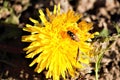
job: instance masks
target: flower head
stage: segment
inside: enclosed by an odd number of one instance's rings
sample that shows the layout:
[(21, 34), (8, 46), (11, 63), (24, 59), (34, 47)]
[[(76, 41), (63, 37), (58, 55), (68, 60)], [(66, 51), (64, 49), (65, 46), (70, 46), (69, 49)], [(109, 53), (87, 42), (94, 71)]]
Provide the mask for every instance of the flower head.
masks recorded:
[(25, 42), (31, 42), (31, 43), (28, 47), (24, 48), (27, 54), (26, 58), (32, 58), (37, 55), (38, 55), (38, 57), (34, 59), (30, 66), (32, 66), (37, 63), (37, 68), (36, 66), (35, 71), (39, 73), (45, 69), (47, 70), (46, 78), (50, 78), (53, 77), (53, 80), (59, 80), (61, 75), (65, 80), (65, 74), (68, 73), (69, 73), (73, 78), (76, 72), (75, 69), (77, 68), (82, 69), (86, 67), (82, 64), (89, 64), (90, 58), (92, 54), (91, 55), (90, 51), (92, 48), (91, 44), (86, 41), (91, 40), (89, 39), (94, 38), (94, 34), (89, 33), (88, 31), (91, 30), (92, 26), (92, 23), (88, 23), (84, 21), (82, 21), (78, 23), (76, 22), (80, 19), (81, 15), (82, 14), (75, 14), (74, 11), (70, 10), (68, 12), (64, 13), (60, 13), (60, 5), (58, 5), (58, 9), (55, 5), (53, 13), (48, 10), (50, 9), (46, 9), (47, 15), (44, 14), (42, 10), (39, 10), (41, 22), (42, 23), (38, 23), (40, 22), (31, 18), (30, 19), (34, 24), (35, 25), (31, 25), (27, 24), (25, 28), (22, 29), (25, 31), (27, 31), (31, 33), (31, 35), (27, 35), (22, 37), (22, 41)]

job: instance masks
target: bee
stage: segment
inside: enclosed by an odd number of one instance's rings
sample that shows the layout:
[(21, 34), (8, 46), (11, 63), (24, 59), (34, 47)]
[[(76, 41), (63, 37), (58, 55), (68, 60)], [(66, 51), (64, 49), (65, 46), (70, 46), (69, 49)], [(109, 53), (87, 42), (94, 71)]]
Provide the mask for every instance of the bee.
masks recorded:
[(67, 33), (71, 38), (71, 39), (77, 41), (75, 42), (79, 42), (80, 41), (77, 35), (74, 33), (68, 30)]
[[(67, 34), (72, 38), (70, 39), (77, 41), (75, 42), (79, 42), (80, 41), (77, 35), (70, 31), (67, 31)], [(79, 59), (80, 49), (78, 48), (76, 57), (76, 61), (80, 60)]]

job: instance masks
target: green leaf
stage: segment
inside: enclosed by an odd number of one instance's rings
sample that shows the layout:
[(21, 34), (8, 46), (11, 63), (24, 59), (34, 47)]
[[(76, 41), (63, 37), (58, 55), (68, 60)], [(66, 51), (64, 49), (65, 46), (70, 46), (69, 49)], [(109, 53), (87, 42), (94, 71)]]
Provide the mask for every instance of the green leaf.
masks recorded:
[(108, 29), (104, 28), (100, 33), (100, 35), (98, 36), (104, 37), (108, 37), (109, 33)]
[(19, 24), (19, 16), (14, 15), (16, 14), (11, 14), (10, 17), (8, 17), (5, 21), (6, 23), (13, 24)]

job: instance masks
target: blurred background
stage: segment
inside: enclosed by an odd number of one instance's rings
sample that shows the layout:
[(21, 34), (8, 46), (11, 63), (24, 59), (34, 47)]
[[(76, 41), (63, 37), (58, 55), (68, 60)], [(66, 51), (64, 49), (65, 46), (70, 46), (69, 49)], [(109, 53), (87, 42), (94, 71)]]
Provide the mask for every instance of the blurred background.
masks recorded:
[[(109, 50), (105, 52), (101, 64), (100, 72), (99, 73), (100, 77), (99, 80), (120, 80), (120, 0), (0, 0), (0, 80), (46, 80), (43, 72), (39, 74), (35, 73), (34, 70), (35, 66), (31, 67), (31, 68), (28, 66), (32, 60), (30, 59), (25, 59), (25, 53), (22, 49), (28, 45), (30, 44), (26, 43), (22, 43), (21, 40), (21, 36), (29, 33), (22, 31), (22, 29), (27, 23), (32, 24), (29, 20), (29, 16), (37, 20), (40, 20), (38, 10), (41, 9), (45, 12), (45, 8), (49, 8), (52, 12), (53, 10), (54, 5), (60, 3), (61, 7), (61, 11), (64, 12), (68, 11), (70, 9), (74, 10), (77, 13), (83, 14), (82, 20), (86, 20), (88, 22), (92, 22), (94, 23), (93, 30), (90, 32), (95, 32), (97, 31), (101, 33), (97, 39), (102, 42), (106, 42), (108, 44), (112, 44)], [(93, 67), (93, 70), (88, 74), (84, 75), (82, 80), (95, 80), (94, 63), (95, 62), (91, 63), (91, 67)], [(81, 80), (81, 78), (77, 76), (77, 80)], [(71, 80), (73, 79), (69, 79), (67, 80)]]

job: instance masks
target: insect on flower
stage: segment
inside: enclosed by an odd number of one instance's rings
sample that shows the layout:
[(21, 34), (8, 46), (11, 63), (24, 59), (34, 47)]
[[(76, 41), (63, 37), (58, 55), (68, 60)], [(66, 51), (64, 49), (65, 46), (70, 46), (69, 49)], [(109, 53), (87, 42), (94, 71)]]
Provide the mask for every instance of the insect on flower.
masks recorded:
[(79, 42), (80, 41), (77, 35), (74, 33), (68, 30), (67, 33), (71, 38), (71, 39), (77, 41), (75, 42)]
[[(75, 42), (79, 42), (80, 41), (77, 35), (74, 33), (68, 30), (67, 33), (71, 38), (71, 39), (77, 41)], [(77, 57), (76, 55), (76, 61), (80, 60), (79, 59), (79, 55), (80, 51), (78, 47)]]

